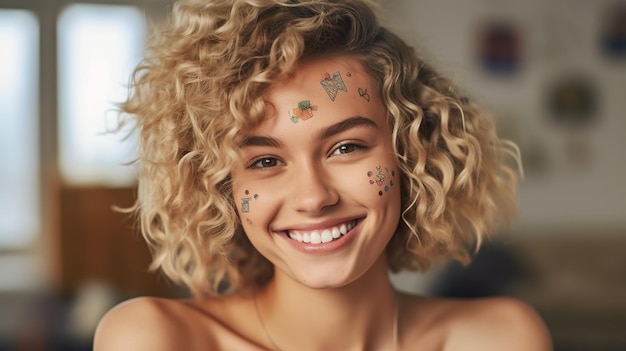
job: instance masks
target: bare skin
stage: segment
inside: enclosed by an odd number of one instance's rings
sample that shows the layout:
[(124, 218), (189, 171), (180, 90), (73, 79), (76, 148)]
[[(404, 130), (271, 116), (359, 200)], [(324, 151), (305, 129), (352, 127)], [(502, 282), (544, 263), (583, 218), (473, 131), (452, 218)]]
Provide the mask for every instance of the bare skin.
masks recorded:
[[(255, 312), (251, 296), (234, 296), (202, 300), (173, 300), (149, 298), (142, 298), (129, 301), (112, 310), (102, 322), (96, 336), (94, 351), (120, 350), (187, 350), (191, 351), (224, 350), (272, 350), (271, 343), (264, 334)], [(488, 299), (468, 301), (431, 298), (398, 293), (399, 301), (399, 350), (437, 351), (506, 350), (552, 350), (548, 333), (538, 315), (527, 306), (515, 300), (507, 299)], [(329, 339), (345, 340), (344, 332), (349, 326), (327, 335)], [(329, 349), (344, 350), (388, 350), (384, 347), (377, 348), (357, 347), (344, 349), (337, 347)], [(281, 326), (274, 322), (272, 330), (281, 330)], [(285, 329), (291, 328), (288, 320)], [(298, 350), (307, 348), (299, 345)]]
[[(301, 64), (293, 75), (271, 87), (265, 98), (275, 113), (251, 133), (251, 141), (242, 147), (243, 163), (232, 171), (233, 191), (244, 230), (255, 248), (275, 265), (274, 279), (257, 292), (184, 300), (141, 298), (127, 302), (110, 311), (101, 322), (95, 337), (94, 351), (225, 350), (389, 350), (452, 351), (551, 350), (549, 334), (539, 316), (525, 304), (511, 299), (451, 300), (417, 296), (396, 292), (390, 282), (385, 248), (397, 225), (401, 210), (399, 180), (386, 111), (367, 73), (356, 59), (349, 57), (329, 57)], [(348, 223), (347, 233), (324, 244), (310, 243), (296, 236), (339, 227)]]

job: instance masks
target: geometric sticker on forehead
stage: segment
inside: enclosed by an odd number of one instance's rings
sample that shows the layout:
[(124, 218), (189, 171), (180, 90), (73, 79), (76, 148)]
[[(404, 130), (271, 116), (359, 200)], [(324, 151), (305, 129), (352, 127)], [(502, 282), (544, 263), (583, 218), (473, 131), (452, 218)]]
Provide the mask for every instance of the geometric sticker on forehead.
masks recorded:
[(313, 117), (313, 111), (317, 111), (317, 105), (311, 105), (310, 100), (299, 101), (298, 107), (289, 110), (289, 114), (293, 123), (298, 123), (299, 119), (307, 120)]
[(334, 101), (337, 95), (339, 90), (346, 92), (348, 92), (348, 90), (339, 71), (336, 71), (332, 76), (328, 73), (324, 73), (324, 79), (320, 81), (320, 83), (331, 100)]

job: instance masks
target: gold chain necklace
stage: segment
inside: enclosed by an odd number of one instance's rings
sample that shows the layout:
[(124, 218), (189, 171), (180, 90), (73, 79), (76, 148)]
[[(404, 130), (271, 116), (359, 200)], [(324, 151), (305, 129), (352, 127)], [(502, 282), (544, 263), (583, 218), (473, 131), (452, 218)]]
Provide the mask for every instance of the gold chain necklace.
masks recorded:
[[(263, 320), (258, 306), (256, 292), (253, 296), (253, 300), (256, 313), (265, 335), (267, 339), (270, 343), (275, 351), (281, 351), (271, 336)], [(393, 346), (392, 350), (398, 350), (398, 313), (399, 315), (398, 306), (398, 298), (394, 295), (394, 313), (392, 330), (393, 334)]]

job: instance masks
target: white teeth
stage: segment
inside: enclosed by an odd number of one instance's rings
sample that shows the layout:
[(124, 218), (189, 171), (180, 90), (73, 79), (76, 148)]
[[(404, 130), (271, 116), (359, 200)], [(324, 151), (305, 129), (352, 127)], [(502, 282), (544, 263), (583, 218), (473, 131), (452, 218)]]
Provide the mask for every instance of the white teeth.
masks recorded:
[(330, 228), (325, 229), (320, 232), (319, 230), (314, 230), (310, 232), (298, 231), (296, 230), (288, 232), (288, 236), (292, 239), (301, 242), (314, 244), (327, 243), (339, 238), (347, 233), (351, 230), (356, 226), (357, 222), (356, 220), (350, 222), (341, 224), (341, 225)]
[(327, 230), (322, 231), (321, 236), (321, 242), (325, 243), (328, 242), (332, 241), (333, 238), (330, 230), (326, 229)]
[(312, 231), (310, 235), (310, 242), (313, 244), (318, 244), (322, 242), (320, 234), (318, 231)]

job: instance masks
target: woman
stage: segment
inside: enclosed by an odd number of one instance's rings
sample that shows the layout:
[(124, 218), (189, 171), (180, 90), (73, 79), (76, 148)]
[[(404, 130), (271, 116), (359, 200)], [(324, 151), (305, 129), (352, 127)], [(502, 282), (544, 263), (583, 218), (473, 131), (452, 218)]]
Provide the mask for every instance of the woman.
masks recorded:
[(121, 110), (135, 117), (140, 134), (139, 198), (134, 209), (141, 217), (142, 231), (154, 254), (153, 269), (160, 269), (176, 283), (189, 287), (195, 298), (182, 300), (139, 298), (121, 304), (105, 315), (96, 333), (94, 350), (551, 350), (548, 334), (539, 316), (525, 304), (512, 299), (451, 300), (405, 294), (393, 290), (388, 271), (425, 270), (435, 260), (454, 258), (466, 262), (485, 236), (512, 216), (517, 178), (515, 165), (519, 158), (515, 146), (497, 138), (490, 117), (416, 55), (407, 44), (379, 24), (372, 4), (365, 0), (203, 0), (177, 2), (171, 22), (154, 37), (148, 56), (136, 71), (132, 94)]

